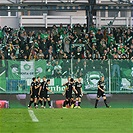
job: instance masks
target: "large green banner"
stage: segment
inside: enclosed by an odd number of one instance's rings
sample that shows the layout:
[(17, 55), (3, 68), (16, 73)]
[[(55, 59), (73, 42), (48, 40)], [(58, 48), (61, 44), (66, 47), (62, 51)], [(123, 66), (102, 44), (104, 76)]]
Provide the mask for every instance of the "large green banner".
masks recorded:
[(42, 76), (46, 75), (46, 62), (45, 60), (33, 61), (18, 61), (8, 60), (8, 79), (30, 79), (34, 76), (38, 77), (36, 76), (44, 77)]
[[(28, 61), (21, 61), (7, 60), (4, 66), (1, 61), (0, 74), (0, 91), (3, 92), (16, 92), (29, 93), (29, 91), (30, 85), (32, 81), (32, 77), (36, 77), (40, 76), (42, 80), (43, 76), (45, 76), (51, 79), (51, 82), (49, 88), (56, 93), (61, 93), (63, 92), (65, 87), (61, 85), (68, 81), (67, 80), (68, 76), (70, 76), (70, 75), (76, 80), (78, 76), (82, 77), (83, 88), (83, 92), (86, 93), (96, 93), (97, 91), (97, 83), (100, 79), (100, 78), (103, 74), (105, 78), (105, 88), (106, 93), (133, 93), (133, 60), (104, 60), (106, 61), (100, 60), (72, 60), (71, 62), (71, 66), (69, 60), (68, 62), (62, 61), (64, 62), (60, 64), (56, 64), (56, 60), (51, 61), (50, 64), (46, 64), (46, 60), (42, 60), (34, 61), (36, 60)], [(63, 72), (59, 75), (55, 73), (55, 68), (59, 65), (62, 71)], [(58, 60), (59, 63), (62, 60)], [(64, 74), (63, 73), (66, 73), (66, 75)], [(65, 64), (68, 63), (67, 65)]]
[(54, 79), (50, 79), (50, 83), (49, 88), (55, 93), (63, 93), (64, 91), (65, 86), (61, 86), (68, 81), (67, 80), (65, 77), (65, 79), (63, 78), (52, 78)]
[(111, 60), (111, 92), (124, 93), (122, 92), (128, 93), (132, 93), (133, 91), (133, 60)]

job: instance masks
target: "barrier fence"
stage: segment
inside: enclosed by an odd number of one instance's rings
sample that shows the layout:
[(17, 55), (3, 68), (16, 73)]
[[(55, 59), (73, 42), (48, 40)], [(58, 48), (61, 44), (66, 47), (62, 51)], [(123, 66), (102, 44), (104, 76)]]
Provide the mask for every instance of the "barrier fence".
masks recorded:
[(75, 79), (80, 76), (82, 77), (83, 88), (83, 92), (86, 93), (96, 93), (97, 91), (97, 83), (101, 76), (104, 75), (105, 77), (105, 85), (106, 93), (133, 93), (133, 60), (96, 60), (74, 59), (61, 59), (59, 60), (50, 60), (52, 61), (44, 60), (36, 60), (38, 61), (33, 60), (29, 61), (11, 60), (1, 60), (0, 63), (0, 93), (29, 93), (30, 87), (32, 77), (34, 76), (38, 77), (39, 75), (42, 79), (44, 75), (45, 76), (50, 79), (51, 79), (50, 87), (55, 93), (59, 93), (59, 94), (63, 92), (65, 87), (61, 85), (67, 82), (67, 77), (70, 76), (74, 78)]

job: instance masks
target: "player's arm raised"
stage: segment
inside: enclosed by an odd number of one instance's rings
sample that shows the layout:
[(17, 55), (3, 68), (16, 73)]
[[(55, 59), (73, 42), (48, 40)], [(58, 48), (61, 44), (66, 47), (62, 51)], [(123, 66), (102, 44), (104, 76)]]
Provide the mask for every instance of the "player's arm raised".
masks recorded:
[(61, 86), (67, 86), (65, 85), (69, 82), (65, 83)]

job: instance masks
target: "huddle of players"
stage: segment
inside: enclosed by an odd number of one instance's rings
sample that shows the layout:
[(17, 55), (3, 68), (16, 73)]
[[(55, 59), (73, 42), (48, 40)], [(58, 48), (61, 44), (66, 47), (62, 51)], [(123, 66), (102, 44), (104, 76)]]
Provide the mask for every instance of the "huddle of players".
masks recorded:
[[(40, 104), (42, 108), (45, 108), (46, 104), (46, 101), (48, 101), (48, 104), (51, 109), (51, 103), (50, 98), (48, 94), (48, 92), (52, 92), (53, 93), (48, 87), (48, 86), (50, 83), (50, 79), (46, 79), (46, 77), (43, 77), (43, 79), (42, 83), (40, 77), (37, 77), (37, 81), (35, 76), (34, 78), (33, 76), (32, 81), (30, 88), (30, 101), (28, 107), (29, 108), (31, 108), (32, 103), (34, 103), (34, 107), (37, 108), (39, 104)], [(44, 106), (42, 103), (44, 100)]]
[[(43, 77), (43, 82), (39, 82), (41, 81), (40, 77), (37, 77), (37, 82), (35, 77), (31, 79), (34, 81), (32, 81), (30, 89), (30, 101), (28, 107), (29, 108), (31, 108), (31, 104), (34, 103), (34, 107), (37, 108), (40, 103), (41, 105), (41, 107), (45, 108), (46, 104), (46, 101), (48, 101), (48, 104), (51, 109), (51, 103), (50, 98), (48, 94), (48, 91), (54, 93), (49, 89), (48, 88), (49, 83), (50, 85), (50, 81), (48, 78), (46, 81), (46, 77)], [(65, 95), (65, 99), (63, 104), (63, 108), (67, 108), (67, 105), (71, 106), (71, 108), (80, 108), (81, 100), (81, 99), (83, 95), (82, 88), (81, 77), (78, 78), (76, 82), (73, 78), (68, 77), (68, 82), (62, 85), (67, 87), (64, 90), (63, 96), (64, 95)], [(97, 108), (97, 105), (100, 98), (102, 96), (104, 100), (104, 102), (107, 108), (108, 108), (112, 107), (108, 105), (106, 101), (106, 97), (104, 89), (105, 84), (104, 81), (104, 77), (103, 75), (99, 81), (98, 80), (98, 85), (97, 96), (95, 104), (95, 108)], [(76, 99), (74, 99), (72, 94), (73, 90), (75, 93)], [(44, 100), (44, 106), (42, 103)]]
[[(63, 108), (66, 108), (66, 106), (68, 103), (70, 107), (71, 105), (71, 108), (80, 108), (81, 101), (82, 95), (83, 97), (82, 87), (81, 78), (79, 77), (77, 81), (74, 81), (74, 79), (69, 77), (68, 80), (68, 82), (62, 85), (65, 86), (66, 86), (64, 94), (66, 97), (66, 98), (63, 104)], [(102, 76), (98, 82), (98, 85), (97, 96), (95, 104), (95, 108), (97, 108), (98, 102), (100, 99), (100, 97), (103, 97), (105, 105), (108, 108), (112, 107), (108, 105), (106, 100), (106, 96), (104, 88), (105, 87), (104, 76)], [(76, 92), (75, 93), (76, 99), (75, 101), (72, 95), (72, 91)], [(77, 103), (79, 104), (76, 104)]]
[[(33, 76), (32, 81), (30, 88), (30, 101), (28, 107), (29, 108), (31, 108), (32, 103), (34, 103), (34, 107), (37, 108), (38, 108), (39, 103), (43, 109), (46, 105), (46, 101), (48, 101), (48, 104), (51, 109), (51, 103), (50, 98), (48, 94), (48, 91), (54, 93), (49, 89), (48, 88), (49, 83), (50, 85), (50, 81), (48, 78), (46, 81), (46, 77), (43, 77), (43, 79), (42, 83), (40, 77), (37, 77), (37, 81), (35, 77), (34, 78)], [(66, 86), (65, 90), (66, 91), (62, 94), (66, 96), (66, 97), (63, 104), (63, 108), (66, 108), (67, 105), (71, 106), (71, 108), (80, 108), (81, 100), (82, 95), (83, 97), (82, 88), (81, 78), (79, 77), (77, 81), (74, 81), (74, 79), (69, 77), (68, 78), (68, 82), (62, 85), (65, 86)], [(72, 94), (73, 90), (75, 92), (76, 100), (73, 98)], [(44, 100), (44, 106), (42, 103)]]
[[(67, 108), (67, 104), (68, 105), (72, 108), (80, 108), (81, 100), (81, 99), (83, 95), (82, 88), (81, 77), (78, 77), (77, 81), (76, 81), (72, 78), (68, 77), (68, 82), (62, 85), (67, 87), (65, 89), (63, 95), (65, 95), (65, 100), (63, 104), (63, 108)], [(73, 98), (72, 92), (76, 93), (75, 94), (76, 99)]]

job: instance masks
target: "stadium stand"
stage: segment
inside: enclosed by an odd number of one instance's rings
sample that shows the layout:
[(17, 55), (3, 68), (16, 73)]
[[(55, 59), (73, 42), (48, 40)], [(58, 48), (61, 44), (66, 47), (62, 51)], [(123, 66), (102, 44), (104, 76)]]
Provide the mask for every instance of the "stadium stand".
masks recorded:
[(75, 59), (81, 58), (79, 59), (114, 59), (112, 58), (119, 59), (129, 59), (133, 58), (133, 34), (132, 29), (128, 28), (111, 28), (110, 32), (107, 28), (98, 29), (93, 25), (92, 25), (89, 32), (87, 32), (87, 28), (85, 23), (82, 27), (80, 24), (75, 24), (71, 29), (71, 25), (67, 25), (67, 27), (64, 27), (61, 23), (59, 27), (55, 26), (54, 24), (52, 28), (47, 28), (46, 30), (32, 31), (27, 31), (22, 27), (19, 29), (13, 29), (7, 26), (3, 27), (0, 28), (0, 48), (1, 58), (4, 59), (10, 59), (14, 60), (19, 59), (24, 59), (29, 60), (34, 59), (38, 60), (39, 59), (45, 59), (49, 60), (50, 58), (57, 59), (71, 58), (72, 55)]

